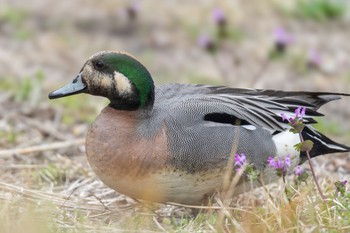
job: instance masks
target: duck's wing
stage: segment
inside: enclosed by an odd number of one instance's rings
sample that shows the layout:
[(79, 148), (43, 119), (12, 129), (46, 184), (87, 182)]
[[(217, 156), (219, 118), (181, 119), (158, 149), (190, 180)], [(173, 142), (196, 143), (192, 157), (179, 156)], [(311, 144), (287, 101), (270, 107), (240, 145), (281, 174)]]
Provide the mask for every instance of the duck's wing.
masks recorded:
[(173, 85), (164, 85), (158, 88), (156, 92), (156, 104), (161, 105), (166, 108), (169, 114), (176, 116), (177, 120), (183, 121), (184, 123), (194, 121), (211, 121), (224, 123), (235, 124), (236, 120), (241, 120), (236, 124), (248, 124), (272, 130), (282, 131), (289, 127), (282, 120), (281, 113), (285, 114), (289, 117), (293, 117), (295, 109), (300, 106), (306, 107), (306, 115), (303, 120), (307, 123), (313, 123), (317, 122), (311, 117), (318, 116), (322, 116), (322, 114), (317, 112), (318, 108), (327, 102), (338, 99), (343, 95), (347, 94), (324, 92), (290, 92), (270, 90), (248, 89), (221, 87), (202, 85), (171, 84)]
[(296, 91), (286, 91), (262, 89), (251, 89), (235, 88), (231, 88), (223, 86), (206, 86), (212, 93), (221, 94), (232, 94), (244, 96), (258, 96), (261, 98), (267, 98), (276, 102), (289, 106), (304, 106), (316, 110), (323, 105), (331, 101), (339, 99), (343, 96), (350, 96), (350, 94), (341, 93), (325, 92), (318, 92)]

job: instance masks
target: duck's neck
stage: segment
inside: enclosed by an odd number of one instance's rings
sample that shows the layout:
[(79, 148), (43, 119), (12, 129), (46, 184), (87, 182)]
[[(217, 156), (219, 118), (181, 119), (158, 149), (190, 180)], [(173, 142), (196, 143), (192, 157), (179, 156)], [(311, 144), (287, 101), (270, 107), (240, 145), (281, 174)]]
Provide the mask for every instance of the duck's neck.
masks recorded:
[(109, 106), (117, 110), (134, 111), (138, 111), (142, 112), (147, 115), (151, 113), (153, 108), (155, 95), (154, 89), (154, 85), (151, 91), (146, 95), (140, 95), (137, 90), (132, 95), (124, 96), (117, 96), (110, 98), (109, 97), (110, 102)]

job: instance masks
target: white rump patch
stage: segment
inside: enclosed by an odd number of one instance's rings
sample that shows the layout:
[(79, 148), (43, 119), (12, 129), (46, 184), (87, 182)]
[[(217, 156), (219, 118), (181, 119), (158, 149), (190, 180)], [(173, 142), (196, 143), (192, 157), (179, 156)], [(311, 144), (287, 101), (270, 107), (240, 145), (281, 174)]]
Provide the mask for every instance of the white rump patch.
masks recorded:
[(291, 160), (291, 166), (288, 170), (288, 172), (290, 172), (292, 168), (293, 168), (298, 165), (298, 164), (300, 160), (300, 152), (295, 150), (294, 145), (300, 142), (300, 139), (298, 134), (294, 134), (288, 131), (285, 131), (273, 136), (272, 139), (274, 141), (276, 148), (276, 157), (278, 158), (280, 157), (284, 159), (289, 153)]
[(273, 136), (272, 139), (274, 141), (276, 148), (276, 153), (278, 157), (281, 156), (285, 156), (288, 154), (290, 154), (293, 159), (293, 156), (298, 157), (299, 157), (300, 152), (296, 151), (294, 147), (294, 145), (300, 142), (300, 139), (298, 134), (294, 134), (288, 131), (284, 131)]
[(116, 82), (116, 88), (120, 94), (129, 94), (133, 91), (132, 90), (131, 84), (129, 79), (121, 73), (116, 71), (114, 73), (114, 78)]

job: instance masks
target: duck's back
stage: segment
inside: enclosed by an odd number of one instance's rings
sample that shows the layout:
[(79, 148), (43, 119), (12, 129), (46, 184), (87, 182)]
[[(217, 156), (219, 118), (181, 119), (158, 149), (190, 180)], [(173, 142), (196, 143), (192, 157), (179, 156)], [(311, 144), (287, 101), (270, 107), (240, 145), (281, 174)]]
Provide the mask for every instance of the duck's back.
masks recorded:
[[(225, 122), (208, 117), (216, 109), (220, 108), (220, 105), (226, 103), (214, 102), (210, 107), (214, 110), (212, 112), (197, 102), (201, 100), (205, 101), (206, 96), (211, 95), (211, 91), (208, 86), (200, 85), (172, 84), (170, 85), (163, 85), (156, 88), (156, 101), (154, 107), (154, 111), (157, 116), (152, 118), (156, 124), (163, 122), (166, 126), (167, 137), (171, 158), (171, 164), (176, 168), (191, 173), (204, 171), (209, 169), (224, 168), (229, 158), (232, 153), (244, 153), (249, 161), (255, 164), (258, 169), (263, 170), (266, 164), (267, 158), (276, 154), (276, 147), (271, 136), (271, 131), (260, 127), (244, 125), (235, 122), (235, 118), (233, 116), (225, 118)], [(238, 148), (233, 146), (238, 143)]]

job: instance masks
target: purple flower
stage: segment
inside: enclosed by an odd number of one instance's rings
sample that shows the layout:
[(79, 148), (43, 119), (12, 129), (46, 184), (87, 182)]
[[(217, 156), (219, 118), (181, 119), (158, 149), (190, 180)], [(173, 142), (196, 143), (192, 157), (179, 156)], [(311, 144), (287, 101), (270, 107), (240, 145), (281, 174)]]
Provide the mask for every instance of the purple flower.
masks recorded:
[(278, 158), (278, 159), (275, 164), (275, 168), (277, 169), (281, 169), (284, 170), (284, 162), (282, 158)]
[(242, 154), (235, 154), (235, 159), (234, 157), (235, 161), (234, 165), (237, 169), (235, 170), (239, 171), (239, 170), (247, 161), (246, 162), (246, 157), (244, 153), (240, 153)]
[(346, 189), (346, 185), (348, 181), (346, 180), (342, 181), (337, 181), (335, 182), (336, 192), (336, 197), (338, 194), (339, 193), (343, 196), (345, 195)]
[(222, 26), (226, 23), (226, 18), (224, 13), (222, 9), (220, 8), (215, 8), (212, 13), (214, 22), (219, 25)]
[(288, 118), (286, 114), (282, 113), (281, 112), (281, 116), (283, 121), (288, 120), (286, 121), (290, 122), (294, 119), (292, 118)]
[(289, 121), (289, 119), (286, 115), (285, 113), (281, 113), (282, 120), (285, 121), (285, 120)]
[(275, 158), (271, 157), (268, 158), (267, 163), (268, 161), (268, 166), (274, 168), (276, 170), (277, 174), (281, 176), (285, 176), (286, 172), (287, 172), (287, 168), (291, 166), (291, 162), (290, 155), (288, 154), (285, 159), (279, 158), (276, 160)]
[(293, 38), (288, 31), (286, 31), (283, 27), (279, 27), (275, 29), (273, 33), (276, 43), (282, 44), (284, 45), (288, 45), (292, 43), (293, 43)]
[(136, 12), (139, 12), (141, 7), (140, 6), (140, 2), (139, 1), (136, 1), (132, 2), (132, 3), (130, 7), (132, 9)]
[(205, 48), (211, 41), (211, 39), (206, 35), (201, 35), (198, 39), (198, 43), (201, 47)]
[(202, 35), (198, 38), (198, 42), (199, 46), (200, 46), (204, 49), (210, 52), (213, 52), (215, 48), (215, 45), (213, 39), (206, 35)]
[(140, 11), (140, 2), (138, 1), (133, 1), (127, 8), (126, 10), (130, 20), (135, 20), (137, 16), (137, 15)]
[(276, 50), (281, 53), (283, 53), (288, 45), (292, 44), (293, 40), (292, 36), (282, 27), (279, 27), (275, 29), (273, 33), (275, 42)]
[(310, 49), (308, 53), (308, 65), (311, 67), (319, 67), (321, 64), (321, 57), (319, 53), (314, 49)]
[(274, 167), (276, 163), (273, 157), (268, 157), (268, 161), (267, 159), (268, 164), (270, 167)]
[(300, 106), (296, 109), (295, 110), (295, 116), (293, 119), (292, 117), (288, 118), (286, 114), (282, 113), (281, 112), (281, 116), (283, 121), (287, 121), (293, 125), (297, 124), (296, 123), (301, 121), (302, 123), (302, 120), (306, 113), (306, 107), (302, 107)]
[(295, 175), (300, 176), (304, 173), (303, 172), (302, 168), (298, 165), (295, 169)]
[(295, 117), (301, 119), (305, 116), (306, 109), (305, 107), (301, 107), (299, 106), (295, 111)]
[(285, 166), (290, 167), (291, 165), (291, 159), (289, 154), (288, 154), (285, 159), (284, 162)]

